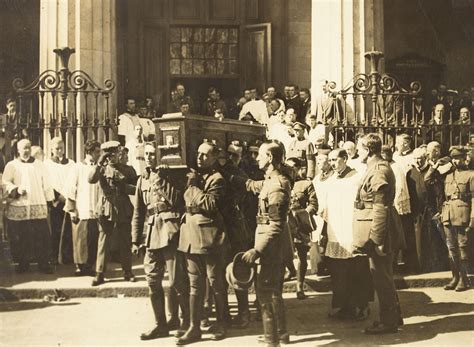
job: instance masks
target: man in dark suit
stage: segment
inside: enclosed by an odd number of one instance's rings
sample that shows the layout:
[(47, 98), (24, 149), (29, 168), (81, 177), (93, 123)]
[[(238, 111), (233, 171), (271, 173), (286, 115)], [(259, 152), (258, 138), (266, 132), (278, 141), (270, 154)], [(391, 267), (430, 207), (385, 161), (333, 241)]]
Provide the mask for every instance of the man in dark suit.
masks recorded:
[(401, 223), (394, 206), (395, 190), (395, 176), (388, 162), (384, 161), (381, 156), (382, 143), (381, 138), (376, 134), (372, 133), (363, 137), (359, 153), (363, 161), (367, 163), (367, 170), (361, 181), (355, 202), (354, 223), (355, 253), (368, 254), (370, 262), (370, 267), (374, 283), (374, 287), (379, 299), (380, 321), (365, 329), (365, 334), (379, 334), (394, 333), (398, 331), (398, 325), (402, 324), (398, 303), (397, 295), (393, 279), (393, 263), (394, 251), (399, 249), (401, 237)]
[(193, 171), (188, 174), (187, 188), (184, 194), (184, 199), (186, 211), (184, 222), (181, 226), (178, 250), (185, 253), (190, 284), (190, 326), (186, 333), (177, 340), (177, 345), (184, 345), (201, 340), (200, 322), (202, 306), (205, 289), (206, 274), (215, 297), (217, 322), (211, 329), (213, 340), (220, 340), (224, 338), (226, 333), (225, 322), (225, 300), (223, 268), (224, 263), (223, 252), (225, 241), (225, 226), (221, 213), (223, 198), (226, 192), (225, 178), (217, 171), (217, 158), (218, 150), (214, 144), (205, 140), (198, 148), (197, 161), (197, 171)]
[[(132, 252), (137, 255), (141, 245), (147, 246), (144, 261), (144, 269), (149, 288), (151, 303), (155, 318), (156, 325), (151, 331), (141, 334), (141, 340), (148, 340), (168, 336), (170, 330), (178, 329), (178, 334), (183, 333), (189, 328), (189, 286), (183, 253), (177, 251), (177, 245), (179, 237), (179, 227), (180, 211), (183, 207), (181, 194), (176, 187), (176, 183), (165, 166), (157, 167), (156, 149), (154, 143), (146, 143), (144, 153), (147, 168), (145, 172), (138, 180), (134, 200), (134, 212), (132, 220)], [(167, 323), (165, 312), (165, 300), (162, 282), (164, 276), (165, 268), (168, 272), (170, 289), (167, 293), (168, 306), (172, 318)], [(178, 301), (183, 315), (183, 321), (180, 327), (176, 300)], [(145, 224), (147, 229), (145, 240), (141, 240)]]
[(297, 120), (302, 123), (306, 125), (306, 118), (311, 112), (311, 95), (309, 89), (305, 88), (302, 88), (299, 93), (301, 104), (300, 112), (299, 112)]

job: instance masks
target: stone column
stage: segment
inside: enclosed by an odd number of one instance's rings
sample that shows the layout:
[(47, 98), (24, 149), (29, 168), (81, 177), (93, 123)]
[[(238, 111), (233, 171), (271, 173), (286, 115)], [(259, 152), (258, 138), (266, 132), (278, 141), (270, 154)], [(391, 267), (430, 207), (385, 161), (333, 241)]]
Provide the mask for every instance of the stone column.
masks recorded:
[[(116, 10), (116, 0), (41, 0), (40, 27), (40, 72), (49, 69), (57, 71), (61, 66), (60, 62), (53, 50), (58, 47), (68, 47), (75, 48), (75, 54), (70, 57), (69, 70), (81, 70), (87, 73), (100, 87), (104, 87), (104, 81), (109, 78), (116, 83), (117, 73)], [(77, 149), (76, 154), (78, 159), (82, 159), (84, 138), (81, 131), (77, 131)], [(110, 96), (109, 107), (111, 115), (115, 115), (117, 101), (115, 92)], [(45, 117), (49, 122), (49, 115), (52, 111), (52, 101), (46, 103)], [(49, 131), (45, 136), (45, 152), (49, 157)], [(86, 106), (82, 103), (78, 108), (78, 113), (84, 114)], [(68, 111), (71, 112), (72, 99), (68, 99)], [(68, 146), (68, 156), (72, 157), (72, 147)], [(104, 113), (99, 111), (98, 116), (101, 122)], [(94, 114), (89, 114), (87, 118), (92, 119)], [(104, 137), (99, 136), (99, 142)], [(93, 108), (89, 107), (89, 111)]]
[[(376, 50), (383, 51), (384, 47), (383, 0), (312, 0), (312, 19), (311, 76), (312, 94), (317, 95), (320, 91), (321, 80), (328, 80), (336, 82), (338, 91), (346, 86), (357, 73), (364, 73), (369, 71), (364, 55), (366, 51)], [(315, 102), (311, 111), (315, 112)]]

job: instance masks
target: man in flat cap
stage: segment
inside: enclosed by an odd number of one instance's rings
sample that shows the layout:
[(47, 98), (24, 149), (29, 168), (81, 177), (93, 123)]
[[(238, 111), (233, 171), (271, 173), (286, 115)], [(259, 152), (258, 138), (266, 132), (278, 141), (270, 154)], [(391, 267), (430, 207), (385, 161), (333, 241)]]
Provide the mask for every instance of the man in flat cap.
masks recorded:
[(305, 138), (305, 134), (306, 126), (302, 123), (296, 121), (293, 125), (293, 129), (295, 133), (295, 138), (290, 144), (287, 151), (286, 156), (288, 158), (292, 157), (297, 158), (302, 161), (304, 167), (306, 167), (306, 177), (310, 180), (314, 178), (315, 164), (315, 153), (313, 144), (309, 140)]
[(101, 145), (102, 154), (98, 161), (98, 166), (89, 174), (89, 183), (94, 183), (99, 182), (100, 189), (99, 194), (99, 200), (97, 206), (97, 212), (99, 220), (99, 238), (96, 268), (96, 276), (92, 283), (93, 287), (105, 283), (105, 279), (106, 263), (109, 256), (110, 245), (112, 233), (117, 233), (119, 240), (120, 255), (122, 268), (124, 272), (124, 280), (134, 282), (135, 278), (132, 272), (131, 251), (131, 219), (133, 211), (133, 207), (128, 195), (134, 194), (135, 190), (135, 186), (130, 184), (127, 172), (123, 172), (119, 163), (119, 158), (118, 154), (120, 143), (117, 141), (108, 141)]
[(213, 340), (221, 340), (226, 336), (225, 319), (225, 300), (223, 268), (224, 264), (223, 253), (225, 242), (225, 226), (221, 212), (223, 202), (223, 198), (226, 193), (226, 186), (224, 178), (217, 170), (217, 148), (215, 144), (206, 140), (198, 147), (197, 162), (197, 170), (192, 170), (188, 175), (187, 187), (184, 193), (184, 198), (186, 213), (184, 217), (184, 222), (181, 226), (178, 250), (185, 253), (190, 286), (190, 325), (186, 333), (177, 340), (177, 345), (185, 345), (201, 340), (200, 322), (205, 288), (206, 274), (215, 296), (217, 322), (211, 329)]
[(449, 252), (451, 269), (453, 276), (452, 280), (444, 288), (445, 290), (466, 291), (470, 286), (469, 279), (467, 274), (469, 261), (468, 238), (469, 232), (474, 231), (474, 188), (474, 171), (467, 168), (466, 163), (467, 152), (461, 147), (452, 147), (450, 150), (450, 156), (455, 169), (447, 175), (444, 184), (444, 189), (446, 200), (443, 205), (442, 210), (442, 221), (445, 230), (447, 247)]

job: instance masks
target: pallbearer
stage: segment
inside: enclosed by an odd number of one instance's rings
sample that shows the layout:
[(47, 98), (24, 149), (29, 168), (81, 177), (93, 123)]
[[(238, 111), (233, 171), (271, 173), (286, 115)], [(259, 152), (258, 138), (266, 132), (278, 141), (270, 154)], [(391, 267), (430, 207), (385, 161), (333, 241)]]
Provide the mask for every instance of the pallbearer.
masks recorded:
[[(144, 244), (146, 248), (146, 253), (144, 261), (144, 268), (149, 288), (151, 303), (155, 318), (156, 325), (151, 331), (141, 334), (140, 339), (145, 340), (168, 336), (170, 330), (187, 330), (189, 326), (189, 293), (187, 277), (183, 253), (176, 251), (179, 238), (179, 220), (183, 205), (181, 192), (176, 188), (176, 183), (170, 170), (165, 166), (157, 166), (156, 149), (154, 143), (145, 143), (145, 153), (146, 169), (143, 175), (138, 179), (136, 191), (134, 198), (134, 212), (132, 222), (132, 247), (133, 253), (138, 254), (140, 245)], [(176, 293), (183, 313), (183, 321), (181, 325), (176, 311), (174, 307), (170, 310), (173, 314), (170, 321), (166, 322), (165, 307), (165, 298), (162, 283), (164, 276), (165, 268), (168, 272), (170, 288), (168, 292), (168, 302), (175, 301)], [(142, 240), (143, 230), (146, 229), (146, 238)]]
[(223, 198), (226, 193), (226, 186), (224, 178), (217, 170), (217, 147), (211, 142), (205, 141), (198, 147), (197, 162), (197, 171), (193, 171), (188, 174), (187, 188), (184, 194), (185, 208), (186, 212), (184, 222), (181, 226), (178, 250), (185, 253), (190, 284), (190, 326), (186, 333), (177, 340), (177, 345), (184, 345), (201, 340), (200, 320), (201, 318), (203, 298), (205, 291), (206, 274), (215, 296), (217, 323), (210, 328), (213, 340), (221, 340), (226, 336), (225, 317), (225, 298), (223, 269), (224, 263), (223, 253), (225, 241), (225, 225), (221, 214)]

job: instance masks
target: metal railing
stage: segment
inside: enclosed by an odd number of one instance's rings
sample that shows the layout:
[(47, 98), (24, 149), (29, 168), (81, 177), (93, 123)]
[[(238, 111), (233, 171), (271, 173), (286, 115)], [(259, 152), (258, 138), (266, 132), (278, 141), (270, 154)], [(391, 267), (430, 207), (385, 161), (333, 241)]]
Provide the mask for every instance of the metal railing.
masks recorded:
[(71, 158), (75, 159), (79, 141), (84, 142), (89, 139), (97, 139), (101, 138), (108, 140), (111, 136), (111, 131), (115, 131), (117, 123), (117, 116), (116, 111), (111, 117), (110, 102), (110, 97), (116, 83), (109, 79), (105, 80), (103, 88), (93, 81), (89, 74), (81, 70), (70, 71), (68, 66), (70, 56), (75, 53), (74, 48), (56, 48), (54, 52), (60, 58), (61, 67), (58, 71), (46, 70), (37, 76), (35, 80), (26, 86), (22, 79), (18, 78), (13, 81), (13, 85), (18, 101), (16, 122), (17, 136), (22, 137), (28, 136), (33, 143), (43, 147), (50, 139), (59, 135), (65, 142)]

